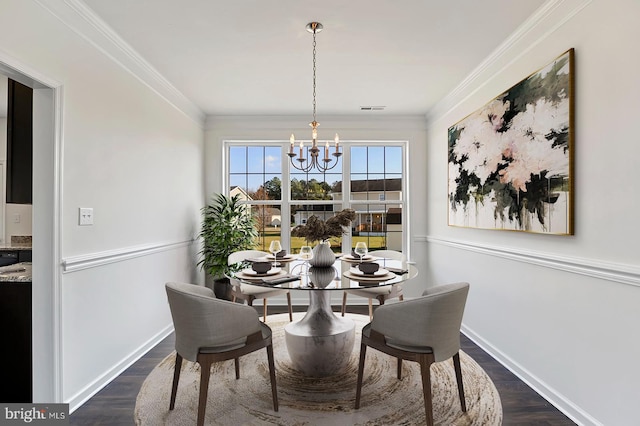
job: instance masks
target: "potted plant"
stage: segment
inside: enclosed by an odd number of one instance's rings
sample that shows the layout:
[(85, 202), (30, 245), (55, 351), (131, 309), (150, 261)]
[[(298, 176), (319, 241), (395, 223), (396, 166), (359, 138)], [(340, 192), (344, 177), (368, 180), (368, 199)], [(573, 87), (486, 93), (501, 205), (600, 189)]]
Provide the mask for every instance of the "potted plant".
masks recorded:
[(333, 265), (335, 257), (330, 248), (329, 239), (332, 237), (339, 237), (347, 232), (348, 227), (356, 216), (355, 211), (351, 209), (344, 209), (325, 221), (314, 215), (309, 217), (306, 224), (296, 226), (292, 231), (292, 236), (302, 237), (309, 242), (320, 242), (313, 248), (314, 256), (309, 262), (312, 266), (319, 267), (325, 267)]
[(248, 205), (240, 203), (240, 197), (237, 195), (231, 198), (223, 194), (213, 194), (211, 203), (202, 209), (203, 218), (201, 231), (199, 236), (202, 240), (202, 250), (198, 253), (202, 256), (197, 264), (213, 278), (214, 282), (213, 286), (216, 297), (223, 299), (230, 299), (231, 286), (224, 273), (230, 272), (235, 265), (227, 265), (228, 256), (233, 252), (255, 248), (255, 241), (258, 235), (255, 225), (255, 220)]

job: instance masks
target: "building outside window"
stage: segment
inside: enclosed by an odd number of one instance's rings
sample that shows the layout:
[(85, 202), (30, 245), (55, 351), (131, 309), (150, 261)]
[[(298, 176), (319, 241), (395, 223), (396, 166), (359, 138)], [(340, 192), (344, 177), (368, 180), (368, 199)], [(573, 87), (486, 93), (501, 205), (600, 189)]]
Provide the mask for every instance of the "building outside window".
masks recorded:
[(255, 217), (260, 237), (255, 248), (267, 251), (270, 242), (274, 239), (280, 239), (284, 247), (295, 254), (306, 242), (301, 238), (291, 236), (291, 231), (295, 226), (305, 224), (310, 216), (314, 215), (326, 220), (340, 210), (350, 208), (356, 211), (356, 218), (345, 236), (331, 239), (332, 249), (337, 252), (350, 250), (357, 241), (365, 241), (370, 250), (387, 249), (407, 251), (404, 235), (408, 235), (406, 225), (407, 200), (402, 195), (406, 193), (405, 173), (407, 161), (407, 149), (406, 142), (342, 143), (343, 153), (335, 167), (322, 174), (316, 170), (306, 173), (291, 167), (287, 153), (288, 143), (242, 142), (229, 141), (225, 143), (226, 157), (226, 170), (225, 183), (229, 196), (239, 194), (242, 201)]

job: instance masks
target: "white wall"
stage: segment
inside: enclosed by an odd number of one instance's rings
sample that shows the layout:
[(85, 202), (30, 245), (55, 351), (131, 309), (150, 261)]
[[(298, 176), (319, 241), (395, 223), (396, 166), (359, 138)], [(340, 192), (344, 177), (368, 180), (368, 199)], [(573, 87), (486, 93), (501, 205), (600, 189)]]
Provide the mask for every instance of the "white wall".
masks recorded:
[[(428, 249), (426, 276), (435, 283), (465, 280), (472, 284), (464, 319), (464, 331), (580, 424), (627, 425), (637, 424), (640, 341), (637, 337), (640, 320), (640, 266), (636, 244), (640, 237), (637, 216), (640, 203), (634, 183), (640, 154), (640, 146), (635, 136), (640, 89), (638, 52), (640, 3), (635, 0), (567, 0), (563, 2), (550, 2), (536, 25), (519, 33), (490, 61), (441, 104), (430, 119), (427, 171)], [(571, 47), (575, 48), (575, 236), (564, 237), (447, 227), (447, 128)]]
[[(35, 74), (55, 86), (55, 134), (39, 134), (34, 139), (34, 162), (52, 171), (48, 181), (34, 173), (41, 183), (34, 195), (34, 249), (40, 233), (42, 239), (52, 239), (42, 256), (51, 256), (53, 273), (34, 274), (34, 343), (39, 352), (48, 336), (59, 334), (59, 352), (53, 353), (54, 348), (45, 346), (54, 365), (43, 369), (38, 357), (33, 368), (51, 381), (60, 373), (58, 388), (50, 389), (35, 379), (35, 401), (51, 402), (55, 399), (71, 403), (71, 410), (96, 391), (169, 331), (171, 321), (163, 285), (170, 280), (201, 282), (203, 277), (197, 272), (195, 248), (191, 242), (198, 229), (203, 198), (202, 180), (203, 125), (177, 109), (35, 1), (5, 0), (0, 15), (0, 61), (28, 75)], [(93, 207), (94, 226), (78, 226), (78, 207)], [(55, 328), (55, 318), (39, 318), (40, 312), (52, 311), (45, 303), (59, 302), (53, 311), (60, 312), (59, 329)], [(34, 252), (34, 266), (47, 263)], [(38, 295), (53, 293), (45, 300)]]
[[(329, 136), (339, 132), (341, 141), (408, 141), (409, 159), (409, 178), (408, 183), (410, 196), (409, 217), (410, 236), (420, 233), (424, 235), (426, 231), (425, 213), (426, 195), (423, 189), (424, 167), (426, 160), (426, 123), (424, 117), (384, 116), (373, 113), (364, 113), (358, 116), (338, 117), (330, 116), (318, 117), (322, 124), (322, 129), (319, 134), (321, 140), (323, 131)], [(309, 116), (295, 117), (208, 117), (205, 134), (205, 191), (208, 200), (213, 193), (222, 191), (224, 171), (223, 144), (224, 140), (243, 141), (267, 140), (272, 141), (288, 141), (288, 137), (292, 132), (302, 135), (309, 132), (308, 123)], [(425, 259), (424, 244), (418, 243), (412, 238), (410, 242), (409, 252), (410, 260), (416, 260), (420, 268), (422, 259)], [(403, 287), (405, 294), (409, 297), (421, 295), (426, 285), (418, 280), (415, 285)], [(291, 296), (294, 304), (308, 304), (308, 295), (304, 292), (293, 292)], [(286, 303), (283, 298), (268, 299), (270, 304)]]

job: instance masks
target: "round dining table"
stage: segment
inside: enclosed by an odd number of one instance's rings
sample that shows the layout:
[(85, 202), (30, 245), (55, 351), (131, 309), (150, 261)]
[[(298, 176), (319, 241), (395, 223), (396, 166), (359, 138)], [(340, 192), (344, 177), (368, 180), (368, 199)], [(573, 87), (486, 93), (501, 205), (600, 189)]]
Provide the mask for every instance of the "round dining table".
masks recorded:
[[(308, 310), (302, 319), (290, 323), (285, 326), (285, 341), (293, 367), (308, 376), (315, 377), (329, 376), (340, 372), (347, 366), (355, 341), (355, 323), (352, 319), (336, 315), (331, 308), (331, 293), (359, 289), (397, 285), (416, 277), (419, 272), (415, 266), (406, 262), (367, 255), (361, 261), (367, 263), (378, 263), (379, 270), (371, 274), (364, 273), (357, 267), (361, 260), (351, 255), (337, 255), (336, 260), (332, 266), (320, 268), (311, 266), (294, 255), (289, 255), (277, 261), (276, 267), (264, 274), (258, 274), (248, 268), (233, 275), (244, 284), (288, 289), (298, 291), (307, 291), (309, 298)], [(274, 261), (272, 256), (267, 256), (266, 260)], [(261, 259), (246, 259), (252, 261)]]

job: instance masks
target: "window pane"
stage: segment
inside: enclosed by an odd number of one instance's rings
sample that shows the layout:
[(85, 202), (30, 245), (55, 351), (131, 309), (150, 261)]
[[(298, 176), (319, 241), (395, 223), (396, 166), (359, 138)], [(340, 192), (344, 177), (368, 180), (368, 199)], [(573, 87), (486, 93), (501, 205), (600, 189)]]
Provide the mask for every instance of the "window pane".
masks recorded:
[(297, 174), (292, 175), (291, 186), (291, 198), (294, 200), (328, 200), (332, 199), (331, 194), (332, 187), (326, 180), (325, 176), (318, 174), (312, 175), (314, 174)]
[(352, 247), (359, 241), (364, 241), (370, 250), (390, 249), (391, 250), (402, 251), (402, 225), (401, 220), (402, 212), (401, 205), (388, 205), (384, 206), (372, 204), (355, 206), (356, 218), (353, 222)]
[(351, 174), (367, 173), (367, 147), (350, 147), (351, 161)]
[(258, 241), (255, 249), (268, 252), (271, 241), (276, 240), (281, 240), (282, 219), (281, 212), (281, 207), (278, 203), (271, 205), (256, 205), (252, 206), (252, 212), (256, 220), (256, 225), (259, 235)]
[(385, 152), (385, 174), (389, 175), (392, 174), (396, 174), (401, 175), (403, 163), (402, 158), (402, 147), (386, 147)]
[(245, 193), (247, 188), (246, 175), (230, 175), (229, 177), (230, 191), (230, 195), (231, 197), (235, 190), (236, 191), (240, 190)]
[(229, 169), (231, 174), (238, 173), (246, 173), (246, 146), (235, 146), (229, 148)]
[(282, 162), (281, 147), (265, 147), (264, 158), (264, 170), (267, 174), (271, 173), (280, 174), (282, 171)]
[[(339, 211), (340, 207), (332, 204), (312, 205), (306, 205), (300, 204), (298, 205), (292, 205), (291, 208), (292, 219), (291, 226), (294, 228), (299, 225), (306, 225), (311, 216), (315, 216), (321, 220), (325, 221), (334, 215), (335, 211)], [(308, 241), (303, 237), (294, 237), (292, 234), (291, 239), (291, 249), (293, 253), (298, 253), (301, 246), (310, 244), (315, 245), (318, 241)], [(342, 236), (338, 237), (331, 237), (330, 239), (331, 247), (334, 252), (341, 252)]]
[(248, 146), (247, 149), (247, 169), (248, 173), (262, 173), (264, 170), (264, 163), (265, 147), (260, 147)]

